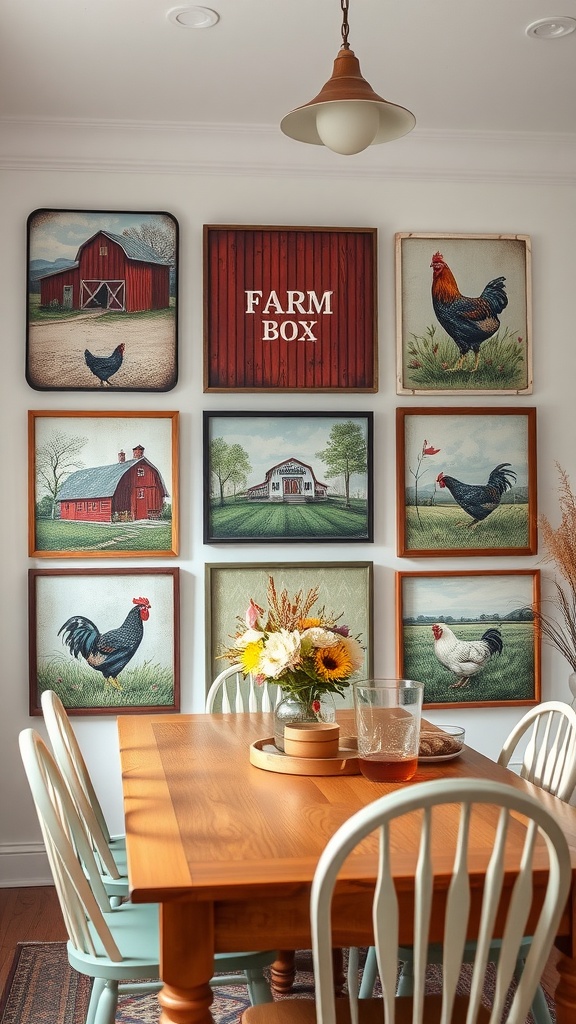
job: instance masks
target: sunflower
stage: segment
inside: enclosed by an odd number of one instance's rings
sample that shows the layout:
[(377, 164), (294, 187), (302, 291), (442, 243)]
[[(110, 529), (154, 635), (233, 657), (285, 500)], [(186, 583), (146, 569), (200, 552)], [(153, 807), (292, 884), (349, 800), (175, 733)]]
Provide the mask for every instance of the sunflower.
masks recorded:
[(314, 662), (316, 670), (321, 679), (328, 681), (344, 679), (350, 675), (353, 669), (352, 661), (349, 653), (344, 644), (339, 643), (327, 648), (319, 648), (314, 651)]
[(264, 644), (262, 640), (248, 643), (239, 655), (239, 659), (245, 674), (249, 673), (258, 672), (261, 656)]
[(314, 627), (319, 627), (323, 625), (322, 620), (317, 617), (310, 617), (306, 618), (303, 618), (299, 620), (297, 629), (301, 632)]

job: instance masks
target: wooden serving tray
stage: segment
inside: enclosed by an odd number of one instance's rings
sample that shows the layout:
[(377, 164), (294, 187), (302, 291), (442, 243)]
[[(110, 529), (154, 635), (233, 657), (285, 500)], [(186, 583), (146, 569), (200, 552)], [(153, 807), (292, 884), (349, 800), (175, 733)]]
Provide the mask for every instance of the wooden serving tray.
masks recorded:
[(360, 774), (357, 750), (349, 748), (340, 748), (338, 756), (333, 758), (306, 758), (289, 756), (275, 747), (274, 738), (265, 738), (253, 742), (250, 746), (250, 763), (258, 768), (278, 773), (298, 775), (316, 776), (351, 775)]

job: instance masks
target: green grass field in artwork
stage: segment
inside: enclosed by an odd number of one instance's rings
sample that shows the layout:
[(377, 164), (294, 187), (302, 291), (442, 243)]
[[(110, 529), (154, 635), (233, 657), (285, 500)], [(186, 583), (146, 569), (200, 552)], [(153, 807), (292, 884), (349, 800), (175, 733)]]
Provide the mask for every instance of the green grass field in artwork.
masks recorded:
[(44, 690), (53, 689), (68, 709), (93, 708), (174, 707), (174, 678), (172, 669), (146, 662), (135, 668), (126, 667), (119, 675), (120, 690), (107, 683), (101, 674), (85, 664), (65, 655), (56, 655), (40, 662), (37, 667), (38, 704)]
[(352, 499), (350, 508), (346, 508), (343, 499), (331, 499), (327, 502), (295, 504), (267, 502), (254, 503), (242, 498), (235, 499), (227, 498), (223, 506), (213, 501), (210, 510), (210, 540), (288, 539), (293, 540), (368, 539), (367, 501), (359, 499)]
[(529, 546), (528, 504), (507, 504), (503, 503), (484, 520), (472, 527), (472, 518), (457, 505), (406, 506), (406, 548), (412, 550), (432, 550), (525, 548)]
[(431, 623), (403, 625), (404, 659), (403, 676), (425, 683), (424, 703), (428, 705), (447, 704), (526, 702), (535, 699), (535, 669), (534, 626), (532, 622), (509, 622), (501, 620), (472, 623), (448, 623), (457, 637), (464, 640), (480, 639), (487, 628), (496, 627), (501, 631), (503, 646), (502, 654), (493, 656), (476, 676), (471, 677), (467, 686), (462, 688), (452, 688), (457, 679), (438, 660), (435, 654)]
[(172, 525), (170, 521), (156, 523), (152, 525), (140, 525), (136, 522), (132, 523), (103, 524), (59, 521), (46, 519), (37, 519), (35, 543), (37, 551), (91, 551), (95, 550), (112, 551), (170, 551), (172, 547)]

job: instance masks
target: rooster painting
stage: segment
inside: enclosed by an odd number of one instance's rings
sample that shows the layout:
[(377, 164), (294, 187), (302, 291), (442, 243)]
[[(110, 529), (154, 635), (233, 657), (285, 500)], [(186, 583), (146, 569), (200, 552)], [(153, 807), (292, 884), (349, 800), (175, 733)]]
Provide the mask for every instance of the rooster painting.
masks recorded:
[(485, 666), (493, 656), (502, 654), (503, 642), (500, 630), (494, 627), (487, 629), (478, 640), (460, 640), (449, 627), (443, 623), (434, 623), (432, 627), (434, 642), (434, 652), (439, 662), (457, 678), (450, 688), (466, 688), (471, 677), (477, 675)]
[(503, 494), (512, 487), (516, 480), (516, 474), (510, 467), (510, 463), (501, 463), (492, 470), (485, 485), (468, 484), (441, 472), (437, 477), (436, 481), (440, 488), (448, 488), (455, 501), (471, 518), (471, 522), (467, 523), (468, 528), (475, 528), (480, 521), (486, 519), (500, 504)]
[(82, 657), (95, 670), (102, 673), (105, 681), (117, 689), (122, 689), (117, 677), (133, 657), (142, 641), (143, 635), (143, 623), (148, 620), (151, 606), (147, 598), (139, 597), (132, 600), (135, 607), (131, 609), (120, 627), (102, 634), (91, 620), (81, 615), (72, 616), (61, 627), (58, 632), (74, 657)]
[(475, 357), (473, 371), (477, 371), (481, 344), (495, 334), (499, 330), (500, 322), (498, 316), (508, 304), (508, 297), (505, 290), (505, 277), (497, 277), (487, 283), (480, 296), (471, 298), (461, 294), (454, 275), (440, 252), (435, 252), (430, 265), (433, 271), (431, 292), (434, 312), (440, 324), (457, 346), (459, 353), (458, 361), (448, 370), (457, 371), (464, 367), (468, 353), (472, 351)]
[(84, 353), (85, 363), (90, 370), (100, 381), (100, 386), (104, 386), (105, 382), (109, 386), (113, 386), (113, 382), (110, 381), (110, 377), (117, 373), (122, 364), (125, 348), (125, 344), (121, 342), (114, 350), (110, 356), (106, 357), (95, 356), (87, 348)]

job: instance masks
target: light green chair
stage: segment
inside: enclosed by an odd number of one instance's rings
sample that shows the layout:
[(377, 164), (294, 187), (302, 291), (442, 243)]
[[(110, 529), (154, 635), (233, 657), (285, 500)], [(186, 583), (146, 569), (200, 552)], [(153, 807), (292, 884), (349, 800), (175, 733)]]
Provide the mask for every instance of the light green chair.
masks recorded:
[[(568, 843), (552, 812), (533, 796), (505, 783), (473, 778), (450, 779), (446, 777), (400, 788), (366, 805), (341, 825), (328, 841), (318, 861), (311, 888), (310, 915), (316, 1000), (284, 999), (267, 1006), (249, 1008), (241, 1015), (243, 1024), (417, 1024), (523, 1024), (554, 941), (570, 890), (572, 871)], [(358, 999), (358, 949), (353, 949), (349, 965), (347, 997), (335, 997), (332, 952), (332, 901), (348, 858), (361, 846), (365, 857), (368, 836), (377, 847), (377, 875), (372, 908), (372, 917), (383, 995), (375, 999)], [(396, 985), (401, 911), (393, 874), (403, 832), (415, 829), (401, 820), (416, 813), (420, 816), (421, 826), (413, 877), (414, 991), (412, 997), (397, 996)], [(437, 994), (426, 993), (428, 935), (434, 909), (435, 850), (442, 849), (442, 872), (445, 882), (442, 991)], [(474, 891), (482, 905), (477, 914), (478, 941), (469, 994), (459, 994), (458, 985)], [(534, 919), (534, 934), (525, 969), (507, 1006), (507, 999), (519, 949), (531, 909), (535, 872), (543, 892)], [(491, 852), (482, 890), (478, 892), (474, 868), (468, 866), (476, 815), (480, 814)], [(507, 939), (495, 969), (496, 979), (491, 1009), (483, 1004), (483, 985), (490, 943), (502, 926)], [(504, 915), (497, 914), (512, 855), (515, 878)], [(509, 832), (519, 832), (519, 818), (525, 828), (513, 856), (507, 841)], [(450, 804), (454, 827), (446, 828), (446, 815), (436, 812)]]
[[(508, 766), (514, 754), (518, 757), (521, 777), (563, 800), (569, 800), (576, 786), (576, 712), (564, 702), (549, 701), (531, 708), (514, 727), (505, 741), (497, 761), (503, 768)], [(398, 986), (398, 995), (411, 995), (413, 990), (413, 947), (401, 947), (398, 954), (402, 965)], [(365, 999), (371, 997), (378, 972), (375, 948), (371, 947), (368, 952), (359, 995)], [(535, 1024), (551, 1024), (551, 1017), (543, 990), (538, 984), (531, 1009)], [(525, 936), (520, 947), (515, 973), (517, 979), (521, 976), (532, 939)], [(441, 946), (429, 946), (428, 963), (442, 963), (443, 951)], [(497, 963), (502, 951), (502, 941), (496, 940), (490, 946), (489, 961)], [(468, 942), (465, 951), (465, 962), (474, 963), (477, 951), (477, 943)], [(522, 753), (518, 753), (521, 741), (528, 737)]]
[[(159, 978), (159, 911), (156, 905), (136, 904), (126, 901), (113, 905), (105, 888), (89, 839), (60, 770), (42, 738), (32, 728), (21, 731), (19, 742), (22, 759), (38, 816), (54, 882), (68, 935), (67, 951), (70, 964), (75, 970), (94, 979), (86, 1024), (114, 1024), (119, 994), (156, 992), (162, 987)], [(216, 973), (211, 981), (212, 987), (247, 984), (250, 1001), (254, 1004), (273, 1000), (263, 969), (274, 961), (275, 953), (216, 954), (215, 969), (228, 973)]]
[(60, 699), (53, 690), (45, 690), (41, 696), (41, 707), (54, 758), (65, 780), (74, 804), (89, 837), (94, 855), (107, 893), (119, 901), (129, 893), (127, 869), (125, 835), (111, 836), (88, 769), (66, 711)]

